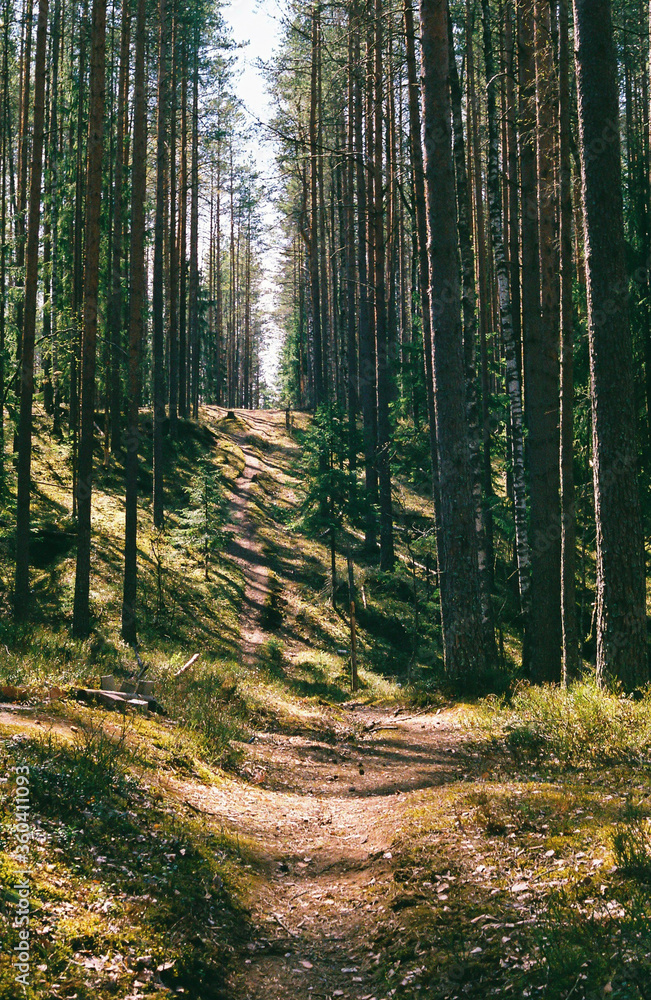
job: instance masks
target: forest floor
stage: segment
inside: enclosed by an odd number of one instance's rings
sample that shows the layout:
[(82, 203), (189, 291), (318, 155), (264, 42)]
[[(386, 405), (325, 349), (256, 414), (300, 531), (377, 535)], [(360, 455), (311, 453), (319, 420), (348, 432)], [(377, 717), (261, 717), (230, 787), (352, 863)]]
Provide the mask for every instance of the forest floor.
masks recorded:
[[(0, 704), (0, 807), (4, 819), (0, 859), (0, 916), (9, 944), (20, 871), (11, 826), (15, 781), (11, 768), (28, 765), (35, 834), (29, 860), (32, 959), (29, 990), (16, 987), (9, 948), (0, 957), (0, 998), (145, 998), (174, 994), (204, 1000), (449, 998), (522, 997), (651, 999), (651, 704), (601, 700), (587, 688), (572, 700), (523, 694), (519, 707), (493, 700), (472, 704), (432, 696), (422, 708), (422, 691), (397, 682), (395, 665), (412, 632), (398, 627), (411, 613), (372, 569), (366, 571), (367, 615), (361, 619), (362, 688), (353, 698), (348, 691), (346, 617), (330, 606), (324, 545), (303, 537), (291, 521), (300, 500), (300, 452), (280, 413), (238, 413), (233, 421), (214, 407), (204, 413), (208, 444), (231, 464), (227, 554), (206, 583), (184, 548), (175, 558), (188, 560), (166, 578), (167, 595), (190, 587), (191, 614), (174, 613), (195, 647), (155, 654), (152, 671), (171, 716), (118, 716), (39, 692), (46, 664), (7, 647), (4, 668), (12, 681), (31, 664), (35, 693), (25, 704)], [(116, 643), (77, 650), (80, 665), (61, 666), (60, 683), (128, 655)], [(203, 646), (206, 664), (174, 678), (187, 653)], [(234, 662), (209, 659), (205, 645), (234, 647)], [(405, 489), (404, 506), (421, 515), (425, 502)], [(37, 640), (71, 651), (62, 638), (43, 632)], [(109, 524), (111, 500), (100, 498), (103, 525)]]

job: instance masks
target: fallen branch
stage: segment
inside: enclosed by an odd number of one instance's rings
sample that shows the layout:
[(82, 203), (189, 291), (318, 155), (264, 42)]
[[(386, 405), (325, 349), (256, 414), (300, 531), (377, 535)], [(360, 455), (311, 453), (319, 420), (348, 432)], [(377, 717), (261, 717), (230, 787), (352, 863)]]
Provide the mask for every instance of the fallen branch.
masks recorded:
[(200, 657), (201, 653), (196, 653), (178, 670), (175, 676), (177, 678), (181, 676), (191, 668), (197, 661)]
[(282, 929), (286, 931), (290, 936), (297, 937), (301, 936), (297, 933), (299, 932), (294, 931), (287, 926), (275, 912), (272, 915), (278, 923)]

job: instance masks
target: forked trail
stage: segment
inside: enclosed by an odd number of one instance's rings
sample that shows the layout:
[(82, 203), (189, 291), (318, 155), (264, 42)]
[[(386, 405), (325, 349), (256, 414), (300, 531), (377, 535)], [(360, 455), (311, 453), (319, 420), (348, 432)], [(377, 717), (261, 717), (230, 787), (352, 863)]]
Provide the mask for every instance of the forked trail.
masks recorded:
[[(382, 998), (388, 990), (378, 982), (373, 943), (374, 928), (395, 895), (390, 846), (417, 802), (419, 790), (456, 781), (472, 765), (466, 757), (452, 713), (430, 714), (375, 709), (352, 703), (328, 712), (322, 735), (259, 733), (248, 751), (243, 771), (251, 779), (247, 782), (229, 778), (214, 788), (175, 780), (176, 792), (239, 838), (254, 870), (248, 900), (255, 935), (238, 961), (230, 985), (234, 1000), (283, 1000), (315, 997)], [(266, 637), (261, 624), (261, 613), (268, 590), (262, 547), (247, 509), (250, 487), (261, 464), (249, 448), (244, 434), (233, 434), (245, 453), (246, 467), (235, 492), (233, 519), (236, 528), (230, 549), (243, 569), (246, 583), (241, 622), (244, 661), (253, 665), (258, 647)]]
[(375, 926), (395, 895), (390, 846), (410, 811), (417, 806), (419, 790), (456, 781), (471, 767), (451, 717), (386, 713), (358, 706), (342, 710), (325, 738), (260, 734), (249, 751), (246, 769), (252, 780), (247, 785), (233, 779), (213, 788), (180, 782), (177, 792), (239, 837), (256, 873), (247, 902), (251, 909), (254, 936), (240, 960), (231, 985), (233, 1000), (272, 1000), (315, 997), (382, 998), (387, 992), (377, 983), (373, 937)]

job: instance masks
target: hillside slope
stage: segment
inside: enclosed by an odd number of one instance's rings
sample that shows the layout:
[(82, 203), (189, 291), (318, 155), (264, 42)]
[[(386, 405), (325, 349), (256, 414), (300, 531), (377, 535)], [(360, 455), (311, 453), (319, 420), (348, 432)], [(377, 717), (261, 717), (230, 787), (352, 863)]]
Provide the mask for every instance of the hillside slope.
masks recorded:
[[(95, 634), (86, 644), (71, 641), (67, 625), (74, 561), (63, 543), (70, 531), (65, 450), (41, 437), (36, 506), (44, 549), (35, 579), (38, 619), (32, 633), (5, 625), (1, 681), (28, 686), (23, 700), (0, 703), (1, 784), (0, 927), (6, 946), (0, 959), (0, 997), (109, 998), (138, 999), (175, 994), (203, 1000), (275, 1000), (316, 996), (370, 1000), (512, 996), (648, 998), (651, 946), (649, 927), (651, 705), (601, 697), (586, 688), (569, 695), (524, 690), (509, 709), (493, 701), (473, 708), (430, 694), (434, 706), (418, 708), (425, 687), (406, 686), (408, 669), (424, 677), (431, 667), (414, 655), (429, 638), (422, 620), (428, 609), (425, 569), (419, 569), (415, 607), (406, 545), (391, 579), (364, 558), (355, 531), (348, 531), (362, 603), (360, 629), (361, 690), (350, 697), (347, 614), (332, 607), (325, 540), (306, 536), (299, 515), (305, 485), (300, 444), (308, 419), (298, 413), (288, 433), (284, 413), (235, 413), (208, 407), (199, 425), (185, 424), (169, 476), (166, 532), (152, 532), (144, 467), (141, 553), (144, 610), (141, 653), (167, 716), (113, 713), (79, 703), (65, 693), (110, 671), (119, 680), (134, 674), (134, 655), (119, 641), (120, 475), (111, 467), (98, 473), (94, 572)], [(30, 923), (28, 987), (16, 983), (12, 952), (19, 939), (14, 919), (27, 881)], [(16, 809), (18, 784), (29, 789), (30, 851), (22, 855)], [(404, 485), (400, 500), (403, 521), (427, 518), (427, 502)], [(215, 543), (206, 563), (201, 483), (217, 483), (208, 534)]]

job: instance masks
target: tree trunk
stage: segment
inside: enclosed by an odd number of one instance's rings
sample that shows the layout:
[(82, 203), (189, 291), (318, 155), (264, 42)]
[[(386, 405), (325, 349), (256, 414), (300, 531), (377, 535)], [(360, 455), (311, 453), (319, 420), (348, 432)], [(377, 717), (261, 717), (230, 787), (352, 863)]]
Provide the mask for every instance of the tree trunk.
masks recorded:
[(179, 274), (177, 216), (177, 42), (177, 32), (178, 22), (173, 14), (171, 54), (172, 64), (172, 75), (170, 99), (170, 151), (169, 155), (170, 193), (169, 247), (170, 259), (170, 276), (169, 299), (170, 304), (169, 325), (169, 407), (170, 433), (172, 438), (176, 438), (178, 434), (179, 347), (178, 324), (178, 282)]
[(90, 69), (90, 94), (86, 192), (86, 222), (82, 348), (81, 363), (81, 411), (77, 487), (78, 509), (78, 539), (73, 619), (73, 631), (76, 636), (85, 637), (90, 633), (89, 595), (91, 551), (91, 501), (92, 497), (96, 352), (100, 250), (100, 224), (102, 180), (104, 106), (105, 96), (106, 0), (93, 0)]
[(167, 68), (168, 48), (166, 0), (159, 0), (159, 49), (158, 90), (156, 206), (154, 232), (153, 297), (153, 510), (154, 527), (162, 530), (164, 523), (163, 427), (166, 417), (164, 387), (164, 243), (167, 155)]
[(529, 365), (526, 384), (528, 423), (527, 454), (529, 471), (531, 562), (530, 675), (535, 682), (559, 682), (561, 675), (561, 579), (559, 475), (559, 344), (560, 304), (556, 179), (555, 141), (558, 94), (552, 47), (549, 0), (534, 0), (537, 147), (538, 217), (539, 254), (540, 263), (539, 320), (534, 326), (535, 338), (529, 337)]
[(452, 111), (454, 156), (458, 213), (458, 227), (461, 262), (463, 333), (470, 457), (477, 538), (481, 604), (486, 654), (491, 663), (497, 660), (491, 592), (493, 573), (492, 560), (487, 545), (489, 512), (488, 499), (482, 498), (482, 436), (477, 388), (476, 349), (477, 330), (474, 264), (470, 222), (471, 204), (466, 165), (466, 155), (463, 131), (462, 94), (456, 62), (451, 18), (448, 17), (449, 58), (450, 62), (450, 92)]
[(26, 615), (30, 599), (29, 576), (29, 553), (33, 392), (34, 386), (34, 354), (38, 275), (38, 260), (45, 109), (45, 90), (48, 0), (39, 0), (36, 49), (32, 156), (27, 241), (25, 288), (20, 375), (20, 411), (18, 433), (18, 446), (15, 586), (14, 591), (14, 615), (19, 619)]
[(377, 373), (377, 461), (379, 488), (380, 528), (380, 566), (383, 571), (391, 570), (394, 563), (392, 504), (391, 492), (390, 447), (391, 431), (389, 417), (390, 383), (389, 369), (387, 311), (385, 276), (386, 251), (384, 221), (383, 140), (383, 61), (382, 0), (375, 0), (375, 25), (374, 74), (375, 78), (374, 111), (374, 228), (375, 265), (374, 285)]
[(432, 325), (434, 336), (433, 363), (441, 505), (439, 568), (445, 666), (450, 678), (470, 684), (486, 666), (480, 597), (476, 533), (469, 458), (464, 362), (454, 177), (450, 130), (449, 63), (447, 0), (421, 0), (421, 22), (425, 166), (430, 260)]
[(521, 385), (517, 350), (513, 330), (508, 267), (504, 250), (501, 189), (499, 170), (499, 157), (495, 91), (496, 82), (488, 0), (482, 0), (484, 51), (488, 84), (487, 103), (489, 148), (488, 155), (488, 190), (493, 252), (498, 290), (502, 335), (506, 365), (506, 386), (510, 405), (515, 529), (520, 603), (524, 626), (523, 660), (527, 663), (528, 625), (530, 606), (530, 552), (528, 538), (526, 495), (524, 468), (524, 444)]
[(362, 413), (366, 503), (365, 536), (365, 546), (370, 550), (375, 549), (377, 543), (375, 510), (374, 505), (377, 500), (377, 475), (375, 459), (376, 439), (375, 370), (374, 343), (371, 331), (369, 296), (368, 252), (368, 188), (363, 136), (363, 96), (360, 36), (361, 26), (361, 2), (357, 0), (354, 10), (354, 52), (355, 72), (354, 87), (355, 95), (354, 106), (358, 235), (359, 343), (359, 388)]
[(179, 182), (180, 192), (179, 221), (179, 386), (179, 416), (183, 418), (187, 417), (188, 408), (187, 377), (187, 211), (188, 189), (187, 152), (187, 106), (188, 102), (187, 87), (188, 66), (187, 53), (187, 41), (184, 36), (182, 49), (183, 53), (181, 71), (181, 129), (180, 174)]
[(312, 306), (313, 351), (314, 355), (314, 397), (315, 410), (322, 403), (324, 398), (322, 348), (322, 311), (321, 298), (322, 294), (319, 265), (319, 223), (318, 178), (318, 72), (320, 17), (319, 3), (315, 2), (312, 11), (312, 37), (309, 135), (310, 153), (310, 203), (309, 254)]
[(129, 77), (130, 11), (128, 0), (123, 0), (122, 11), (119, 76), (118, 80), (117, 137), (114, 184), (114, 208), (112, 242), (112, 268), (110, 310), (111, 368), (110, 377), (110, 408), (111, 450), (115, 455), (121, 448), (121, 417), (122, 403), (123, 301), (122, 292), (123, 270), (123, 185), (125, 166)]
[(561, 287), (560, 310), (561, 325), (560, 406), (560, 486), (561, 508), (561, 605), (562, 627), (562, 675), (565, 686), (577, 677), (579, 669), (579, 657), (576, 612), (576, 515), (573, 462), (574, 456), (573, 302), (572, 187), (571, 164), (570, 85), (568, 0), (559, 0), (559, 150), (560, 172), (559, 200), (560, 244), (560, 277)]
[(190, 237), (189, 306), (191, 360), (190, 381), (191, 388), (190, 399), (193, 419), (198, 419), (200, 362), (199, 305), (198, 218), (199, 202), (198, 125), (199, 61), (199, 40), (196, 36), (193, 43), (193, 88), (191, 134), (191, 192)]
[(146, 114), (147, 101), (145, 77), (146, 11), (145, 0), (138, 0), (135, 45), (133, 154), (131, 205), (128, 399), (127, 422), (128, 429), (125, 465), (125, 556), (122, 613), (122, 636), (125, 641), (135, 644), (137, 637), (137, 520), (139, 445), (140, 356), (143, 337), (143, 313), (145, 293), (145, 263), (144, 248), (147, 159)]
[(432, 322), (430, 304), (430, 283), (427, 241), (427, 213), (419, 99), (419, 84), (417, 72), (415, 45), (415, 27), (411, 0), (404, 0), (405, 33), (409, 95), (410, 141), (414, 195), (414, 208), (417, 243), (419, 287), (421, 302), (423, 347), (426, 395), (429, 429), (429, 438), (435, 518), (438, 524), (440, 502), (438, 476), (438, 462), (436, 436), (436, 420), (432, 358)]
[(347, 314), (347, 369), (348, 383), (347, 387), (348, 415), (348, 458), (350, 471), (354, 471), (357, 467), (358, 438), (357, 429), (358, 401), (358, 372), (356, 310), (356, 291), (357, 271), (355, 253), (355, 187), (354, 86), (355, 64), (353, 12), (350, 12), (348, 24), (349, 33), (348, 46), (348, 82), (347, 159), (345, 171), (346, 198), (345, 219)]
[(593, 436), (593, 468), (597, 538), (597, 680), (603, 687), (621, 684), (627, 692), (649, 680), (647, 667), (644, 547), (636, 472), (635, 400), (622, 203), (617, 68), (610, 0), (574, 0), (576, 61), (586, 257)]

